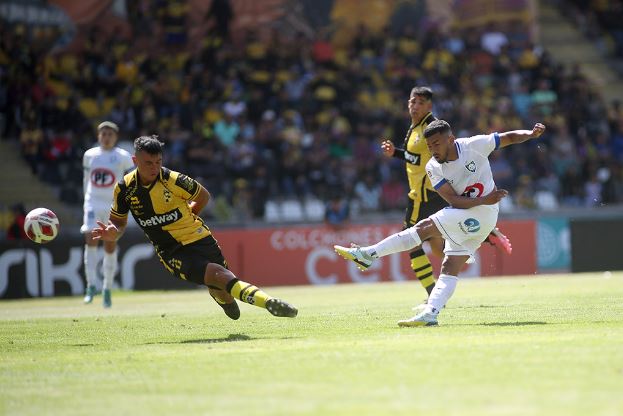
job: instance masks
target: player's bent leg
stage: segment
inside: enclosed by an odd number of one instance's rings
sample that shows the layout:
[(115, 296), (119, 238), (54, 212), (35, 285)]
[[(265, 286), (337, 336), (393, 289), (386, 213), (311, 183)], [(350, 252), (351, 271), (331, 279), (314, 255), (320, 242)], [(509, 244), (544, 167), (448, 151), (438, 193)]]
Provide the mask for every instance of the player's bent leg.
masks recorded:
[(428, 241), (432, 254), (436, 257), (440, 259), (444, 259), (444, 254), (443, 252), (445, 241), (440, 235), (439, 237), (431, 237)]
[(299, 313), (295, 307), (284, 301), (270, 296), (256, 286), (240, 280), (230, 271), (220, 265), (213, 263), (207, 264), (204, 282), (207, 285), (225, 289), (233, 297), (246, 303), (266, 309), (274, 316), (283, 317), (294, 317)]
[(499, 228), (495, 227), (488, 236), (485, 241), (489, 242), (492, 245), (505, 251), (508, 255), (512, 254), (512, 245), (509, 238), (500, 231)]
[(214, 286), (208, 286), (209, 294), (215, 301), (224, 311), (225, 313), (230, 319), (235, 320), (239, 319), (240, 315), (240, 310), (234, 298), (228, 293), (224, 290), (219, 289)]

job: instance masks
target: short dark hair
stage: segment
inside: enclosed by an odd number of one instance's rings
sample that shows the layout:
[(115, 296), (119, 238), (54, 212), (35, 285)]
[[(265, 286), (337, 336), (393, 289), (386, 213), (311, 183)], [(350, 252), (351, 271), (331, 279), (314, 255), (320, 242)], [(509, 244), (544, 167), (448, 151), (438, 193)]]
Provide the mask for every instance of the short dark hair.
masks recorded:
[(415, 86), (411, 91), (411, 96), (415, 95), (423, 97), (428, 100), (432, 100), (433, 96), (433, 92), (431, 88), (430, 87), (422, 86)]
[(438, 133), (443, 134), (451, 132), (451, 127), (447, 121), (439, 119), (436, 119), (429, 124), (425, 129), (423, 135), (427, 139), (434, 135)]
[(163, 152), (164, 143), (160, 141), (157, 135), (150, 135), (148, 136), (141, 136), (135, 139), (134, 144), (134, 149), (135, 153), (140, 151), (144, 151), (149, 154), (153, 155), (162, 154)]

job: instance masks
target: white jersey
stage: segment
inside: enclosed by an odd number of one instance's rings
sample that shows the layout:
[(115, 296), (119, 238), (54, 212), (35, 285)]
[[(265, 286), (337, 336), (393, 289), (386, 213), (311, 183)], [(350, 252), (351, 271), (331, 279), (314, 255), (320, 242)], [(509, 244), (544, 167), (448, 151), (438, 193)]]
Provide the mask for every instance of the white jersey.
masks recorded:
[(479, 135), (467, 138), (461, 138), (454, 140), (459, 159), (442, 163), (437, 162), (434, 158), (430, 159), (426, 166), (426, 170), (433, 186), (436, 190), (446, 183), (450, 184), (456, 194), (472, 198), (483, 197), (494, 191), (496, 186), (493, 177), (488, 157), (491, 152), (499, 147), (500, 141), (498, 133), (486, 135)]
[(84, 180), (83, 178), (84, 190), (84, 202), (85, 207), (104, 205), (109, 209), (112, 203), (114, 188), (117, 182), (123, 179), (125, 173), (135, 167), (134, 166), (131, 156), (128, 152), (120, 148), (116, 147), (110, 150), (104, 150), (98, 146), (86, 151), (83, 158)]

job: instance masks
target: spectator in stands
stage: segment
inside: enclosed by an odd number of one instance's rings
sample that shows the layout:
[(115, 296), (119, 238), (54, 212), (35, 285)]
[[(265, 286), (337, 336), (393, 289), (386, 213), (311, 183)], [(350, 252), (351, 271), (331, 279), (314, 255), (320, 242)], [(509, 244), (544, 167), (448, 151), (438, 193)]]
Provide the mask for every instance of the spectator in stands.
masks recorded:
[(20, 136), (21, 151), (24, 158), (29, 165), (33, 174), (37, 174), (41, 160), (41, 147), (43, 143), (44, 135), (42, 129), (37, 126), (34, 120), (29, 120), (23, 130), (21, 131)]
[[(188, 3), (177, 1), (170, 4), (141, 1), (127, 5), (131, 22), (152, 27), (154, 35), (145, 43), (142, 30), (125, 39), (119, 32), (108, 36), (100, 30), (90, 30), (82, 50), (65, 50), (50, 55), (49, 42), (33, 42), (27, 29), (14, 30), (10, 24), (0, 26), (0, 127), (8, 138), (24, 140), (32, 170), (42, 175), (41, 161), (34, 149), (43, 146), (47, 156), (79, 153), (90, 146), (93, 126), (106, 115), (122, 124), (131, 138), (144, 132), (165, 131), (171, 143), (169, 156), (206, 180), (215, 193), (220, 192), (231, 202), (235, 180), (245, 178), (255, 200), (261, 188), (266, 198), (289, 196), (323, 198), (329, 188), (355, 184), (368, 173), (380, 180), (380, 209), (401, 209), (402, 197), (392, 197), (405, 184), (390, 172), (374, 149), (374, 138), (403, 135), (403, 91), (411, 86), (415, 78), (433, 86), (437, 94), (436, 110), (461, 127), (460, 136), (517, 125), (537, 115), (564, 120), (558, 132), (553, 128), (539, 145), (551, 154), (554, 171), (543, 169), (536, 145), (506, 154), (495, 174), (509, 179), (511, 194), (518, 175), (528, 175), (536, 189), (560, 196), (563, 205), (584, 202), (588, 177), (576, 169), (596, 157), (599, 169), (623, 158), (623, 111), (618, 103), (606, 109), (578, 68), (561, 68), (531, 40), (529, 30), (518, 21), (501, 31), (499, 26), (446, 34), (431, 25), (416, 33), (409, 25), (397, 33), (359, 28), (361, 36), (335, 43), (329, 30), (321, 30), (315, 37), (279, 36), (275, 30), (267, 39), (258, 31), (237, 38), (238, 45), (226, 36), (231, 18), (229, 1), (214, 1), (207, 17), (215, 20), (216, 27), (196, 45), (186, 45), (185, 37), (189, 34)], [(608, 203), (621, 202), (620, 195), (601, 182)], [(57, 132), (71, 128), (70, 141), (56, 141)], [(59, 182), (67, 181), (74, 166), (57, 172)], [(165, 54), (165, 43), (183, 45)], [(253, 215), (264, 211), (254, 202)]]
[(24, 228), (26, 213), (24, 206), (21, 204), (17, 204), (13, 206), (12, 205), (11, 209), (13, 216), (13, 220), (9, 225), (7, 229), (6, 238), (9, 240), (26, 240), (27, 238)]
[(332, 191), (332, 194), (325, 207), (325, 224), (335, 229), (340, 229), (348, 225), (350, 217), (350, 205), (347, 199), (342, 194), (342, 192), (336, 189)]
[(361, 181), (357, 182), (354, 189), (354, 193), (360, 203), (362, 213), (363, 212), (377, 212), (380, 208), (381, 188), (371, 173), (367, 173)]

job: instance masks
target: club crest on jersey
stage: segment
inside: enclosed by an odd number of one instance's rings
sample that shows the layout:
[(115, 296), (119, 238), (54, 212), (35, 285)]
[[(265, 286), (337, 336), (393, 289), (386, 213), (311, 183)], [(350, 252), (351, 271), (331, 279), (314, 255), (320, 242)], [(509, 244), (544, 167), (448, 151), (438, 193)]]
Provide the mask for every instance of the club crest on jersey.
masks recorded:
[(465, 165), (465, 166), (467, 170), (473, 173), (476, 171), (476, 165), (474, 161), (472, 161)]
[(167, 189), (164, 189), (163, 194), (164, 199), (165, 203), (166, 203), (170, 202), (172, 193)]
[(479, 231), (480, 229), (480, 224), (478, 220), (474, 218), (469, 218), (458, 224), (460, 229), (466, 234), (471, 233), (475, 233)]

